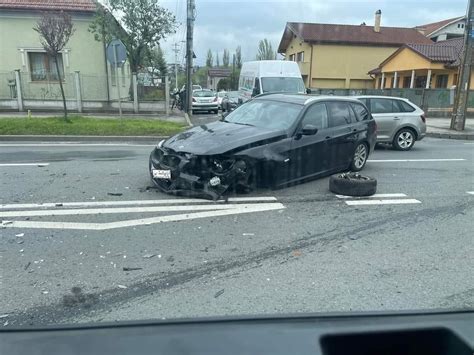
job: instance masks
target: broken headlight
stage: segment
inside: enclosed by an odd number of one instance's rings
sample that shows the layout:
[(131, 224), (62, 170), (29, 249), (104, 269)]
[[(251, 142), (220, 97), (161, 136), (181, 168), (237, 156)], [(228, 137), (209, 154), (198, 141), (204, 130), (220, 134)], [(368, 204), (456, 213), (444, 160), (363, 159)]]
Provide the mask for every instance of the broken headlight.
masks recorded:
[(216, 174), (222, 174), (228, 172), (233, 166), (235, 162), (235, 159), (218, 158), (214, 158), (210, 160), (210, 162), (209, 166), (211, 171)]

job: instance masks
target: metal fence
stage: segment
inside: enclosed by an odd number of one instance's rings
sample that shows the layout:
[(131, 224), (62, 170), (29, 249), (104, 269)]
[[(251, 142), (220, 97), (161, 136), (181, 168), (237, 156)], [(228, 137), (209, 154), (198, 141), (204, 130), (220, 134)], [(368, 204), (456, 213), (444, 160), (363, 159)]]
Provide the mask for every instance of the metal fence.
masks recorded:
[[(143, 112), (168, 112), (169, 108), (169, 81), (167, 77), (156, 77), (151, 81), (143, 80), (137, 80), (138, 75), (127, 76), (101, 75), (103, 76), (77, 72), (65, 74), (62, 82), (68, 109), (75, 111), (82, 112), (83, 109), (98, 112), (106, 110), (117, 111), (121, 106), (124, 111)], [(0, 72), (0, 110), (7, 110), (46, 110), (62, 108), (62, 96), (58, 80), (34, 80), (39, 77), (27, 72), (14, 72)], [(44, 78), (51, 78), (55, 75), (45, 75)]]
[[(455, 90), (449, 89), (423, 89), (418, 89), (348, 89), (312, 89), (313, 94), (346, 96), (363, 95), (378, 95), (400, 97), (406, 98), (417, 105), (426, 109), (435, 110), (452, 109), (454, 101)], [(474, 95), (471, 90), (469, 97), (468, 104), (468, 108), (474, 108)]]
[[(22, 91), (23, 99), (28, 100), (40, 100), (44, 101), (49, 100), (62, 100), (62, 96), (58, 80), (49, 80), (33, 81), (30, 73), (26, 72), (20, 72), (21, 89)], [(76, 93), (74, 87), (74, 74), (65, 74), (62, 82), (66, 100), (76, 99)]]
[(14, 99), (17, 97), (16, 84), (15, 76), (14, 72), (0, 72), (0, 99)]
[[(80, 79), (81, 95), (83, 100), (88, 100), (93, 101), (95, 100), (100, 101), (104, 101), (112, 99), (110, 93), (107, 83), (107, 77), (87, 74), (80, 74)], [(126, 94), (125, 90), (123, 94)]]
[(156, 101), (161, 101), (165, 100), (165, 77), (158, 76), (142, 75), (138, 74), (137, 77), (137, 91), (138, 97), (140, 101), (145, 101), (149, 102)]

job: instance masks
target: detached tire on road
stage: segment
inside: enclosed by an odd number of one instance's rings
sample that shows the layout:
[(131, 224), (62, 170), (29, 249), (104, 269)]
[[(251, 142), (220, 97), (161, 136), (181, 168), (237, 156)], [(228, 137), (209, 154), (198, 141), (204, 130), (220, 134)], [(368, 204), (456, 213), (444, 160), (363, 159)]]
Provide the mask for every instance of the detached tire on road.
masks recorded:
[(374, 178), (366, 176), (356, 173), (339, 173), (341, 174), (331, 175), (329, 182), (329, 188), (331, 192), (341, 195), (352, 196), (370, 196), (375, 194), (377, 189), (377, 180)]

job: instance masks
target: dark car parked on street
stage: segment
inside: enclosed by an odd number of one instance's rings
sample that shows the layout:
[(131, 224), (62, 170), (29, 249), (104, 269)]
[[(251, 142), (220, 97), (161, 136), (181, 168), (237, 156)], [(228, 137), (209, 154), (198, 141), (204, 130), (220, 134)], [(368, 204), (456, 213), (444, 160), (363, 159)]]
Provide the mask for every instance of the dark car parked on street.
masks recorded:
[(217, 199), (229, 188), (240, 190), (250, 190), (258, 186), (282, 187), (289, 184), (345, 170), (360, 171), (364, 166), (376, 143), (376, 123), (364, 105), (358, 100), (345, 97), (326, 96), (311, 96), (300, 94), (265, 94), (251, 100), (240, 106), (221, 121), (195, 127), (159, 143), (150, 155), (149, 168), (153, 182), (162, 190), (169, 193), (207, 196)]

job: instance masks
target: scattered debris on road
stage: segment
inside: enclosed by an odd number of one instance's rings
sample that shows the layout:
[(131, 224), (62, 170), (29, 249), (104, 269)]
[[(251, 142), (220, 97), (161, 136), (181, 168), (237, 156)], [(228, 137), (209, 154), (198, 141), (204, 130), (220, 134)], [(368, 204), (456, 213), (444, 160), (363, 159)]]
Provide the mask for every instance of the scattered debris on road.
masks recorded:
[(56, 203), (55, 206), (58, 207), (62, 207), (63, 205), (63, 203)]
[(31, 265), (31, 261), (27, 263), (24, 268), (25, 272)]
[(140, 267), (123, 267), (123, 271), (134, 271), (141, 270), (144, 268)]
[(112, 196), (121, 196), (124, 194), (122, 193), (108, 192), (107, 195)]
[(252, 233), (244, 233), (241, 235), (246, 236), (253, 236), (256, 234)]
[(1, 316), (0, 314), (0, 319), (1, 319), (5, 318), (9, 316), (9, 314), (2, 314)]
[(224, 293), (224, 289), (222, 289), (217, 292), (216, 293), (214, 296), (214, 298), (218, 298), (220, 296)]
[(153, 257), (157, 255), (155, 254), (146, 254), (141, 257), (145, 258), (149, 258), (148, 259)]
[(127, 289), (127, 286), (123, 285), (120, 285), (119, 283), (118, 288), (125, 289)]
[(17, 237), (23, 237), (24, 235), (24, 233), (20, 233), (15, 235)]

